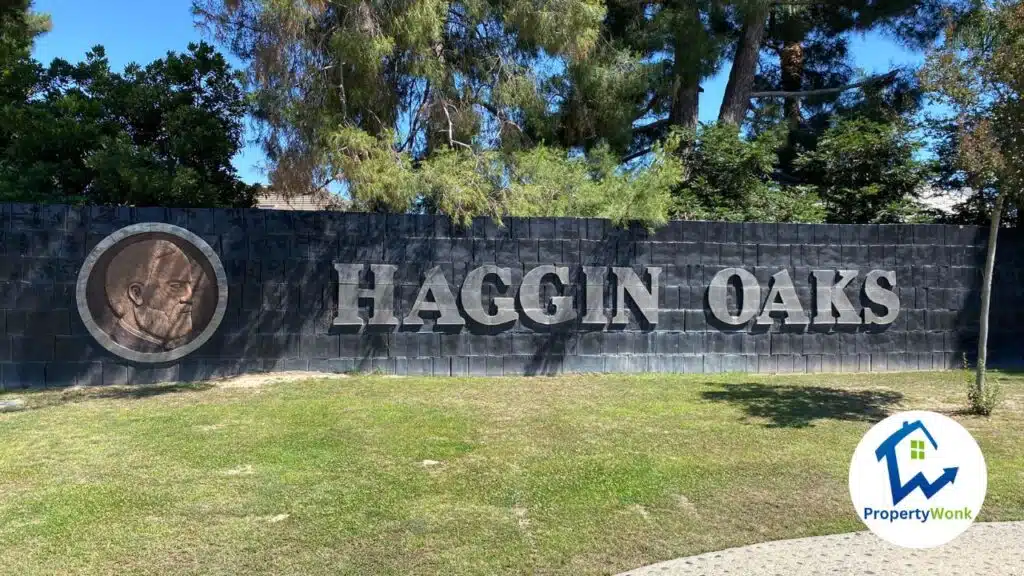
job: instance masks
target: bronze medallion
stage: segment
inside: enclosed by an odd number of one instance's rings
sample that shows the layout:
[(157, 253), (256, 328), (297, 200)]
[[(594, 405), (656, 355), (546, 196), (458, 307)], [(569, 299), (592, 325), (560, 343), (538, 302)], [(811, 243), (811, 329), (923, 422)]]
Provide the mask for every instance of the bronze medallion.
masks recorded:
[(80, 270), (76, 291), (78, 309), (86, 327), (99, 344), (116, 355), (135, 362), (158, 363), (177, 360), (196, 350), (212, 336), (223, 318), (227, 300), (226, 274), (216, 253), (205, 241), (187, 230), (170, 224), (147, 223), (125, 227), (105, 238), (91, 252)]

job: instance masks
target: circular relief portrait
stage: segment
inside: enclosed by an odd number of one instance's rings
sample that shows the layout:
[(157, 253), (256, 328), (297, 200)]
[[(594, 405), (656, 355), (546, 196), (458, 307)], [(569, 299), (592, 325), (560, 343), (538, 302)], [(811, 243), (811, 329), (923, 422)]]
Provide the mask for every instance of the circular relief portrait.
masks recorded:
[(76, 289), (77, 305), (85, 326), (99, 344), (115, 355), (135, 362), (154, 363), (175, 361), (198, 349), (212, 336), (223, 318), (227, 300), (227, 282), (222, 263), (214, 251), (204, 240), (185, 229), (168, 224), (148, 223), (122, 228), (101, 241), (88, 256), (80, 271)]

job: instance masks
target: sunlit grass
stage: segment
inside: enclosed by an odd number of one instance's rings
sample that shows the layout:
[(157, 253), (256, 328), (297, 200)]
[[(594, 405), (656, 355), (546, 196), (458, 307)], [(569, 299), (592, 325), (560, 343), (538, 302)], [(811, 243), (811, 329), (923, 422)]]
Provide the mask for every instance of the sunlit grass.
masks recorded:
[(271, 384), (249, 388), (196, 385), (19, 394), (31, 409), (0, 416), (0, 572), (14, 574), (384, 574), (609, 574), (665, 559), (762, 541), (863, 529), (847, 497), (847, 469), (853, 449), (871, 423), (899, 409), (928, 409), (952, 414), (977, 437), (988, 462), (989, 490), (981, 520), (1024, 520), (1024, 377), (1004, 376), (1005, 404), (989, 419), (958, 415), (966, 400), (963, 374), (951, 372), (886, 375), (744, 376), (571, 376), (555, 378), (437, 379), (358, 377)]

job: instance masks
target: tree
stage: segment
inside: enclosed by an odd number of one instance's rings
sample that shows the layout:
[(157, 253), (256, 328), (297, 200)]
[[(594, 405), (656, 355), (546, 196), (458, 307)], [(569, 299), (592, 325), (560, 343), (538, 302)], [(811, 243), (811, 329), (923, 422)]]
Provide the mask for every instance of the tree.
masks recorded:
[[(194, 2), (195, 14), (245, 61), (275, 187), (295, 194), (343, 184), (356, 209), (400, 211), (415, 209), (447, 213), (462, 222), (474, 215), (592, 214), (608, 213), (618, 220), (664, 221), (668, 213), (666, 175), (674, 172), (676, 162), (661, 155), (644, 164), (646, 172), (608, 167), (623, 144), (615, 134), (604, 130), (600, 139), (588, 140), (588, 125), (603, 124), (607, 117), (593, 117), (574, 102), (589, 101), (630, 123), (644, 93), (643, 77), (649, 69), (613, 51), (599, 49), (599, 28), (607, 9), (597, 0), (422, 2), (258, 0), (203, 0)], [(557, 145), (566, 140), (587, 142), (572, 152)], [(557, 68), (564, 68), (578, 83), (568, 83)], [(554, 113), (550, 110), (557, 99), (567, 104)]]
[[(728, 64), (731, 68), (722, 122), (739, 126), (747, 120), (750, 101), (786, 101), (792, 116), (801, 110), (800, 102), (810, 101), (809, 111), (838, 110), (844, 93), (894, 83), (892, 75), (855, 82), (846, 63), (845, 36), (885, 26), (902, 36), (935, 32), (913, 8), (936, 6), (947, 0), (880, 2), (876, 0), (844, 0), (816, 3), (757, 0), (501, 0), (382, 2), (369, 0), (192, 0), (198, 20), (248, 64), (246, 72), (276, 188), (298, 193), (342, 185), (355, 207), (377, 210), (438, 210), (461, 194), (460, 213), (504, 214), (528, 204), (511, 197), (516, 187), (490, 187), (497, 196), (484, 198), (465, 187), (442, 192), (438, 187), (415, 188), (420, 196), (410, 197), (409, 177), (453, 150), (466, 157), (459, 165), (489, 167), (467, 176), (479, 182), (494, 177), (493, 162), (504, 163), (499, 179), (506, 178), (518, 156), (543, 147), (545, 158), (561, 157), (565, 173), (574, 173), (575, 157), (611, 153), (628, 172), (641, 165), (666, 170), (665, 158), (651, 158), (652, 149), (679, 133), (680, 198), (687, 195), (689, 183), (718, 177), (691, 160), (718, 148), (692, 149), (705, 140), (697, 115), (702, 82)], [(765, 53), (780, 38), (790, 55), (784, 94), (760, 83), (757, 71)], [(786, 140), (784, 156), (769, 176), (773, 192), (804, 197), (791, 184), (819, 184), (801, 180), (791, 166), (798, 153), (814, 148)], [(813, 142), (834, 122), (823, 116), (814, 125)], [(747, 141), (733, 146), (735, 153), (764, 146)], [(823, 40), (830, 32), (845, 39), (829, 44)], [(761, 177), (755, 169), (737, 182)], [(358, 169), (363, 164), (375, 166), (376, 173)]]
[(820, 199), (811, 188), (780, 185), (772, 179), (778, 160), (776, 152), (783, 135), (780, 131), (766, 132), (750, 139), (739, 138), (739, 127), (724, 123), (701, 125), (697, 131), (687, 134), (692, 141), (682, 146), (682, 157), (685, 168), (681, 182), (672, 190), (675, 200), (674, 215), (684, 219), (775, 222), (821, 222), (825, 216)]
[(956, 160), (965, 181), (981, 194), (992, 194), (988, 243), (982, 282), (980, 326), (976, 375), (968, 396), (971, 407), (976, 413), (989, 414), (996, 405), (996, 390), (986, 380), (987, 349), (993, 270), (1002, 213), (1008, 204), (1019, 204), (1024, 186), (1024, 152), (1019, 144), (1024, 141), (1024, 60), (1024, 5), (1018, 1), (997, 0), (989, 2), (979, 0), (967, 16), (950, 22), (942, 45), (929, 56), (923, 75), (936, 100), (951, 111), (948, 120), (955, 126), (957, 139)]
[(32, 46), (36, 37), (50, 29), (50, 20), (48, 15), (36, 13), (32, 11), (33, 0), (7, 0), (0, 5), (0, 69), (5, 69), (12, 63), (16, 61), (29, 58)]
[[(849, 68), (845, 66), (847, 42), (851, 34), (875, 30), (884, 31), (901, 43), (916, 49), (927, 47), (941, 32), (943, 14), (957, 5), (961, 0), (894, 0), (883, 2), (868, 0), (844, 0), (825, 2), (748, 0), (737, 3), (744, 20), (742, 32), (737, 41), (725, 97), (719, 115), (719, 121), (736, 124), (743, 123), (752, 99), (783, 98), (787, 119), (793, 127), (799, 126), (801, 101), (808, 98), (826, 102), (834, 101), (849, 90), (891, 81), (894, 75), (887, 74), (857, 82), (851, 82)], [(768, 90), (754, 90), (761, 48), (770, 49), (778, 60), (778, 86)]]
[(0, 199), (15, 201), (172, 206), (253, 206), (257, 189), (240, 181), (230, 161), (241, 147), (245, 101), (240, 86), (223, 57), (207, 44), (191, 45), (185, 54), (172, 53), (144, 67), (129, 65), (121, 75), (111, 71), (102, 46), (91, 50), (84, 61), (74, 65), (58, 58), (46, 69), (31, 62), (29, 97), (0, 107)]
[[(586, 146), (603, 138), (629, 145), (622, 151), (626, 161), (644, 155), (651, 143), (665, 137), (672, 128), (696, 129), (699, 83), (728, 65), (730, 77), (719, 120), (749, 128), (748, 120), (756, 123), (755, 132), (772, 131), (779, 122), (787, 121), (791, 132), (780, 152), (779, 183), (800, 183), (792, 164), (800, 150), (813, 150), (818, 137), (833, 124), (833, 116), (842, 111), (851, 119), (855, 112), (881, 122), (880, 115), (907, 121), (916, 110), (917, 90), (906, 74), (889, 73), (858, 80), (850, 63), (848, 43), (854, 34), (881, 29), (909, 47), (921, 48), (941, 32), (940, 10), (958, 0), (897, 1), (881, 3), (868, 0), (842, 0), (834, 2), (768, 2), (759, 0), (664, 2), (608, 1), (608, 15), (603, 24), (598, 50), (618, 53), (620, 60), (634, 62), (634, 67), (621, 66), (600, 76), (607, 81), (593, 88), (566, 71), (564, 83), (586, 93), (598, 92), (608, 98), (562, 98), (558, 101), (572, 103), (571, 113), (553, 118), (571, 125), (576, 118), (591, 118), (586, 131), (566, 131), (563, 146)], [(641, 81), (628, 81), (628, 70), (648, 70)], [(616, 114), (602, 108), (606, 101), (615, 103)], [(636, 84), (644, 83), (643, 97), (637, 98)], [(747, 114), (752, 102), (755, 106), (755, 115)], [(688, 71), (684, 78), (678, 75), (679, 69)], [(616, 90), (617, 86), (629, 86), (630, 90)]]
[(913, 127), (900, 119), (889, 122), (882, 122), (860, 117), (850, 119), (841, 118), (823, 133), (815, 148), (798, 156), (794, 163), (798, 174), (815, 189), (823, 201), (827, 221), (843, 223), (895, 223), (912, 219), (919, 211), (913, 202), (918, 190), (927, 181), (928, 165), (914, 158), (924, 144), (912, 137)]
[(30, 57), (34, 39), (50, 29), (50, 20), (47, 15), (31, 12), (32, 0), (8, 0), (0, 4), (0, 105), (23, 100), (27, 97), (27, 91), (31, 83), (32, 62)]

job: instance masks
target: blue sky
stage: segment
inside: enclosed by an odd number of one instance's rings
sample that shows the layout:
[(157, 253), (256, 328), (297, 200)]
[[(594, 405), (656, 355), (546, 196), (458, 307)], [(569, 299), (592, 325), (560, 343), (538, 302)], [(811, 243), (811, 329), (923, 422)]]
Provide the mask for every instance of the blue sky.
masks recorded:
[[(105, 47), (112, 67), (119, 70), (131, 62), (145, 64), (162, 57), (169, 51), (183, 51), (189, 42), (205, 39), (202, 32), (195, 27), (190, 10), (190, 0), (35, 0), (35, 10), (50, 13), (53, 24), (52, 32), (37, 40), (34, 57), (44, 62), (60, 57), (73, 62), (80, 60), (91, 47), (100, 44)], [(855, 40), (852, 47), (856, 65), (868, 74), (884, 72), (895, 66), (920, 63), (922, 56), (908, 51), (878, 35), (872, 34)], [(727, 67), (721, 75), (705, 82), (700, 109), (700, 119), (707, 122), (716, 118), (729, 72)], [(242, 178), (249, 182), (265, 182), (266, 178), (259, 167), (264, 157), (257, 146), (250, 144), (234, 161)], [(228, 55), (234, 65), (240, 64)]]

